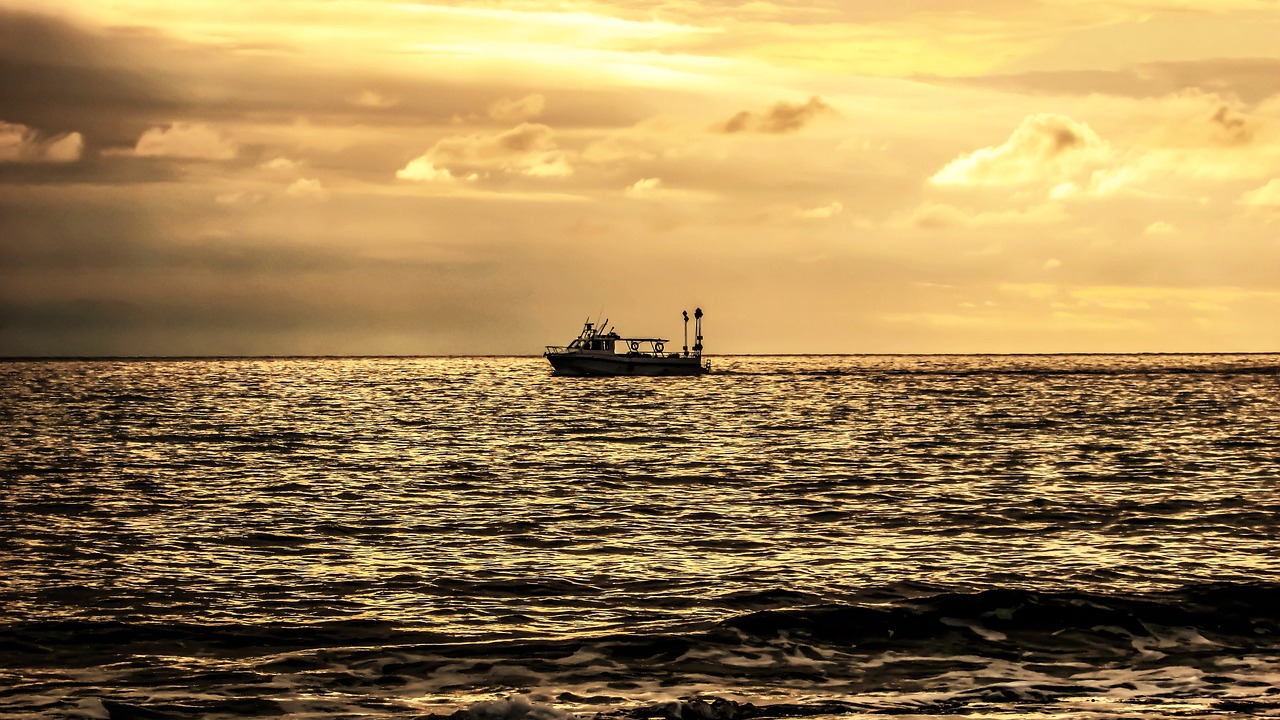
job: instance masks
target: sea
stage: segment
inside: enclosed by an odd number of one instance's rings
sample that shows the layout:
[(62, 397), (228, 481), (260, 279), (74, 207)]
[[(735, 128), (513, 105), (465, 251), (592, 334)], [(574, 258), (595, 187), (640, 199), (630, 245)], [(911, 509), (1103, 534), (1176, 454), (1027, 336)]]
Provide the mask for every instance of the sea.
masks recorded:
[(541, 357), (152, 359), (0, 361), (0, 717), (73, 719), (404, 718), (466, 720), (747, 720), (751, 718), (1161, 718), (1280, 717), (1280, 355), (715, 356), (705, 377), (556, 378)]

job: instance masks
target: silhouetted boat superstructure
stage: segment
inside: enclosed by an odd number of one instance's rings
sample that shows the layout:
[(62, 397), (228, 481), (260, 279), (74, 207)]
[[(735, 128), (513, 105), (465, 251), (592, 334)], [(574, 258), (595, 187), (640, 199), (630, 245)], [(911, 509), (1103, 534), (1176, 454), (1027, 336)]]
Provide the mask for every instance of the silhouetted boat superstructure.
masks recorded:
[(598, 328), (588, 320), (580, 334), (567, 346), (547, 346), (544, 355), (550, 362), (556, 375), (577, 376), (643, 376), (698, 375), (710, 372), (710, 362), (702, 362), (701, 308), (697, 308), (694, 313), (696, 342), (691, 353), (688, 343), (688, 312), (683, 312), (685, 340), (682, 352), (665, 353), (665, 344), (669, 341), (663, 338), (623, 337), (609, 327), (607, 320)]

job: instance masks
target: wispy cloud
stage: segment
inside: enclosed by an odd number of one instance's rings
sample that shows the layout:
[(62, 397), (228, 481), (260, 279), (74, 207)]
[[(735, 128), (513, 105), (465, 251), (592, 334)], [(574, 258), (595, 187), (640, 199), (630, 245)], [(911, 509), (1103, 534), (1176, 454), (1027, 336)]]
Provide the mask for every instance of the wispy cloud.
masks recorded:
[(236, 157), (238, 148), (236, 144), (211, 126), (201, 123), (190, 123), (178, 121), (165, 126), (152, 127), (141, 134), (131, 154), (141, 157), (173, 158), (195, 160), (229, 160)]
[(80, 159), (84, 149), (83, 136), (78, 132), (65, 133), (49, 136), (25, 125), (0, 121), (0, 163), (71, 163)]
[(495, 120), (502, 122), (512, 122), (521, 123), (535, 118), (541, 114), (545, 107), (546, 101), (544, 95), (533, 93), (516, 99), (504, 98), (497, 100), (490, 105), (488, 111), (489, 116)]
[(831, 218), (842, 213), (844, 209), (844, 205), (836, 200), (826, 205), (821, 206), (796, 209), (795, 216), (802, 219), (811, 220), (822, 220)]
[(1245, 205), (1257, 207), (1271, 207), (1280, 208), (1280, 178), (1276, 178), (1257, 188), (1246, 192), (1240, 197), (1240, 202)]
[(1111, 155), (1110, 147), (1086, 124), (1058, 114), (1035, 114), (1024, 119), (1003, 144), (978, 149), (955, 158), (930, 178), (931, 183), (939, 185), (1053, 185), (1077, 178), (1105, 164)]
[(713, 127), (716, 131), (728, 134), (747, 132), (771, 134), (779, 134), (797, 131), (821, 116), (835, 113), (834, 109), (818, 96), (814, 96), (804, 103), (795, 103), (779, 102), (762, 112), (741, 111), (726, 121)]
[(557, 177), (571, 175), (573, 171), (569, 153), (557, 147), (554, 129), (542, 124), (523, 123), (504, 132), (493, 134), (481, 133), (446, 137), (435, 143), (428, 151), (411, 161), (397, 172), (397, 178), (426, 181), (449, 181), (459, 174), (497, 172), (536, 177)]
[(292, 198), (316, 201), (320, 201), (327, 200), (330, 195), (329, 191), (324, 187), (320, 180), (313, 178), (300, 178), (295, 181), (286, 189), (285, 194)]

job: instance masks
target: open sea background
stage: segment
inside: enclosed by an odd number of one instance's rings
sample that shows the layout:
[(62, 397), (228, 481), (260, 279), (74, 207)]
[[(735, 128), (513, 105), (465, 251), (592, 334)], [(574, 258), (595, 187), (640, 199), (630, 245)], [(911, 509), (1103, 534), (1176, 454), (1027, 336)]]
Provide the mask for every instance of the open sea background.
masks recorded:
[(242, 359), (2, 362), (0, 372), (0, 716), (7, 718), (323, 718), (452, 716), (457, 720), (589, 718), (715, 720), (800, 716), (839, 718), (946, 715), (1047, 718), (1280, 716), (1280, 355), (714, 357), (712, 375), (687, 378), (559, 379), (540, 358)]

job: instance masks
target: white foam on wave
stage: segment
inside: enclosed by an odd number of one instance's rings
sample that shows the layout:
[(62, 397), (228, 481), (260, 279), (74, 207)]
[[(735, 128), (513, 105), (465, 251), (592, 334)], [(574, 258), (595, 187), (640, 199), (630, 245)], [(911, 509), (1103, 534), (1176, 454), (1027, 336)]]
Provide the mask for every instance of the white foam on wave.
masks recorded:
[(976, 621), (946, 617), (939, 618), (941, 623), (948, 626), (968, 629), (983, 639), (992, 642), (1002, 642), (1007, 641), (1008, 636), (1001, 632), (987, 628)]
[(477, 703), (466, 709), (466, 714), (475, 720), (567, 720), (573, 717), (570, 713), (550, 705), (536, 702), (523, 695), (516, 695), (503, 699)]
[(607, 662), (605, 655), (601, 652), (588, 646), (584, 645), (571, 655), (554, 661), (556, 664), (567, 667), (583, 667), (603, 664)]
[(106, 720), (111, 715), (100, 698), (94, 697), (81, 699), (76, 702), (76, 710), (80, 713), (84, 713), (80, 717)]

